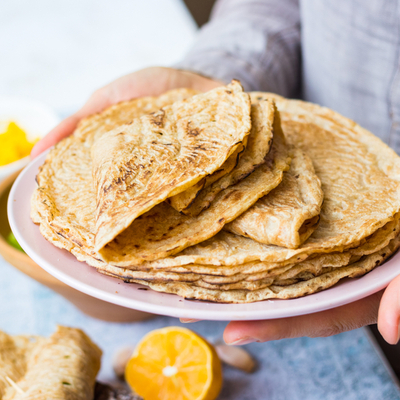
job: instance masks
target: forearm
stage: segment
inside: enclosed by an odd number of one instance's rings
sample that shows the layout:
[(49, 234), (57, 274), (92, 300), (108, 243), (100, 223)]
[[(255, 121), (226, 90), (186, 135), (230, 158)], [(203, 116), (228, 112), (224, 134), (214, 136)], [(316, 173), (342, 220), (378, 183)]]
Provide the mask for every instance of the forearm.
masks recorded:
[(202, 28), (191, 50), (176, 67), (194, 71), (225, 82), (235, 78), (241, 81), (246, 90), (256, 90), (271, 91), (287, 96), (293, 96), (299, 87), (300, 65), (300, 28), (298, 0), (219, 0), (214, 8), (210, 22)]

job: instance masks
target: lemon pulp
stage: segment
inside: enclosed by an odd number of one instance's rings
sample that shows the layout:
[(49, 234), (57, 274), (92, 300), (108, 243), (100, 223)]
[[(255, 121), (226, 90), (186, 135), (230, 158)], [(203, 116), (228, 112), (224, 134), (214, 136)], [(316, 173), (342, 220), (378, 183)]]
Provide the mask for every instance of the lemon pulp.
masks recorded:
[(214, 348), (200, 336), (186, 328), (176, 327), (168, 327), (155, 330), (146, 335), (137, 346), (126, 367), (125, 376), (127, 382), (135, 392), (142, 396), (146, 400), (215, 400), (222, 386), (222, 372), (221, 363)]
[(37, 140), (30, 142), (27, 137), (26, 132), (19, 127), (15, 122), (10, 122), (4, 132), (0, 134), (0, 166), (3, 166), (18, 160), (25, 157), (29, 155), (33, 147)]

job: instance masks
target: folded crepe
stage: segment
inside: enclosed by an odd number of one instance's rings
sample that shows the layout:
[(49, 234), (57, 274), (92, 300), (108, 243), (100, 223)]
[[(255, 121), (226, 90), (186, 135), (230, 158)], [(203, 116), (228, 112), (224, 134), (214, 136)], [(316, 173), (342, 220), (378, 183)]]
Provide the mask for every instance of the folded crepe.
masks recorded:
[(31, 217), (34, 222), (41, 225), (42, 234), (47, 238), (45, 224), (48, 223), (60, 238), (64, 237), (69, 239), (73, 244), (84, 248), (88, 248), (95, 258), (100, 258), (94, 250), (95, 216), (96, 197), (93, 185), (91, 151), (92, 144), (107, 132), (123, 124), (127, 124), (137, 117), (154, 112), (161, 108), (178, 101), (191, 97), (198, 92), (187, 89), (175, 89), (157, 97), (144, 97), (120, 103), (112, 106), (100, 113), (91, 116), (82, 120), (72, 135), (59, 142), (49, 153), (36, 178), (39, 187), (34, 191), (31, 201)]
[(306, 241), (316, 228), (318, 224), (323, 197), (320, 180), (315, 173), (311, 160), (305, 153), (295, 147), (291, 152), (292, 161), (289, 171), (285, 173), (282, 183), (270, 193), (262, 198), (252, 207), (236, 219), (224, 227), (224, 230), (253, 239), (261, 243), (272, 244), (289, 248), (296, 248)]
[[(199, 215), (194, 217), (184, 215), (178, 212), (164, 202), (154, 207), (134, 221), (101, 251), (101, 256), (104, 261), (120, 266), (131, 265), (149, 260), (157, 260), (179, 252), (185, 248), (208, 239), (212, 237), (222, 229), (225, 224), (233, 220), (249, 208), (260, 198), (268, 193), (281, 183), (284, 171), (288, 170), (290, 161), (284, 137), (278, 129), (274, 135), (274, 141), (270, 152), (262, 165), (255, 169), (251, 174), (234, 185), (230, 186), (219, 193), (209, 207)], [(270, 128), (264, 124), (259, 131), (261, 136), (265, 135), (261, 132)], [(243, 157), (239, 162), (238, 169), (242, 163), (247, 164), (247, 160)]]
[[(259, 166), (264, 163), (271, 144), (269, 135), (264, 132), (270, 132), (270, 118), (266, 110), (263, 113), (261, 108), (256, 106), (258, 102), (254, 102), (253, 107), (254, 112), (252, 124), (254, 128), (251, 135), (249, 135), (249, 142), (240, 162), (231, 172), (200, 192), (194, 201), (183, 212), (187, 215), (196, 216), (209, 207), (220, 192), (233, 185), (239, 182), (250, 174)], [(284, 136), (281, 127), (280, 116), (274, 103), (273, 107), (275, 111), (273, 116), (272, 129), (273, 135)], [(264, 108), (268, 106), (259, 101), (259, 105)]]
[[(113, 258), (113, 264), (141, 262), (147, 259), (155, 259), (175, 253), (186, 247), (211, 237), (220, 230), (228, 222), (235, 218), (252, 205), (261, 197), (277, 186), (282, 180), (283, 172), (289, 168), (289, 159), (283, 135), (277, 129), (274, 144), (267, 159), (263, 159), (264, 163), (252, 174), (238, 183), (220, 192), (211, 206), (197, 217), (184, 216), (165, 203), (161, 203), (137, 219), (121, 234), (104, 248), (102, 258)], [(49, 155), (37, 179), (39, 186), (32, 199), (32, 220), (42, 224), (46, 220), (59, 236), (67, 238), (73, 243), (83, 248), (96, 259), (101, 259), (94, 249), (94, 206), (96, 202), (92, 187), (92, 178), (89, 172), (91, 165), (89, 153), (90, 147), (73, 135), (59, 144)], [(262, 142), (271, 135), (269, 124), (259, 124), (255, 119), (255, 125), (259, 128), (250, 134)], [(263, 107), (270, 108), (270, 103), (264, 102), (258, 107), (261, 111), (256, 116), (264, 116)], [(239, 161), (238, 168), (249, 163), (248, 157), (244, 157)], [(47, 237), (45, 228), (41, 227), (42, 233)]]
[(185, 211), (200, 193), (202, 189), (206, 188), (219, 179), (223, 176), (230, 172), (235, 168), (243, 154), (247, 146), (248, 136), (246, 136), (240, 146), (236, 150), (224, 163), (218, 170), (200, 180), (199, 182), (180, 193), (166, 199), (166, 202), (177, 211), (186, 213)]
[(240, 152), (231, 156), (224, 164), (229, 166), (205, 178), (194, 186), (179, 194), (169, 198), (167, 202), (178, 211), (180, 211), (187, 215), (196, 216), (200, 214), (204, 209), (208, 208), (219, 192), (236, 183), (251, 173), (255, 168), (263, 163), (271, 147), (274, 130), (278, 130), (281, 134), (279, 115), (272, 100), (268, 99), (252, 105), (251, 112), (251, 119), (252, 125), (251, 132), (248, 138), (248, 142)]
[(0, 337), (0, 384), (0, 397), (4, 400), (12, 400), (27, 399), (34, 400), (53, 399), (84, 400), (93, 399), (95, 380), (100, 367), (101, 350), (79, 329), (68, 328), (60, 326), (54, 334), (48, 338), (33, 336), (19, 336), (13, 337), (1, 332)]
[(117, 103), (107, 108), (100, 113), (94, 114), (85, 118), (80, 121), (76, 130), (74, 131), (73, 136), (84, 141), (84, 145), (89, 147), (103, 135), (107, 132), (112, 130), (122, 125), (131, 123), (135, 118), (158, 111), (162, 108), (175, 102), (181, 101), (200, 93), (193, 89), (181, 88), (168, 91), (162, 95), (154, 97), (150, 96), (143, 97)]
[(93, 177), (96, 189), (96, 225), (95, 250), (103, 255), (105, 246), (128, 227), (135, 219), (166, 199), (185, 190), (219, 169), (228, 158), (237, 150), (251, 129), (249, 96), (236, 80), (230, 84), (167, 106), (152, 114), (143, 116), (104, 134), (92, 145)]

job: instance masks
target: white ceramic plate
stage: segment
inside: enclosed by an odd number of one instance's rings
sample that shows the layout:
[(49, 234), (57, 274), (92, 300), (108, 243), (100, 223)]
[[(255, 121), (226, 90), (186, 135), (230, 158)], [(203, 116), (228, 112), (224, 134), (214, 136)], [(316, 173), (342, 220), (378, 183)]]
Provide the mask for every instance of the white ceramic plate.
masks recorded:
[(185, 318), (213, 320), (255, 320), (288, 317), (312, 313), (343, 305), (370, 295), (384, 288), (395, 277), (400, 273), (400, 252), (384, 265), (377, 268), (363, 277), (356, 279), (347, 279), (327, 290), (298, 299), (286, 300), (270, 300), (247, 304), (221, 304), (202, 301), (185, 300), (175, 295), (159, 293), (136, 284), (127, 284), (120, 280), (102, 275), (93, 268), (84, 263), (77, 261), (73, 255), (64, 250), (60, 250), (43, 238), (38, 227), (30, 220), (30, 197), (36, 186), (35, 179), (39, 166), (43, 163), (45, 155), (41, 155), (27, 166), (17, 179), (10, 193), (8, 205), (8, 214), (11, 227), (21, 246), (32, 259), (44, 269), (59, 280), (82, 292), (108, 302), (130, 308), (152, 313)]

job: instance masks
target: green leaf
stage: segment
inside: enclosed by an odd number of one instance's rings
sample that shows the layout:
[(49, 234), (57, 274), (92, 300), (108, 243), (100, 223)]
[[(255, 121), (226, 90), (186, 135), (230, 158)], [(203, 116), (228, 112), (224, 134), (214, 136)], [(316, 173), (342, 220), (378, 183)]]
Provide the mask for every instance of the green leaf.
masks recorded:
[(9, 244), (13, 247), (20, 251), (25, 253), (24, 251), (16, 239), (13, 233), (11, 232), (10, 232), (6, 239)]

